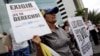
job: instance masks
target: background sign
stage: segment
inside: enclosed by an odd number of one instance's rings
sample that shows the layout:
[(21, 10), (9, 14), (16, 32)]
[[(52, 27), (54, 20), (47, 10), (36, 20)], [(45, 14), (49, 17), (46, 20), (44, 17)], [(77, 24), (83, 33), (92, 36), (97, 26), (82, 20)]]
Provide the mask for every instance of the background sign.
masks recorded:
[(82, 17), (71, 17), (73, 18), (68, 18), (69, 23), (72, 30), (74, 34), (75, 38), (77, 42), (82, 56), (88, 56), (93, 55), (92, 47), (91, 43), (89, 39), (89, 35), (88, 34), (84, 23), (82, 19)]
[(34, 35), (41, 35), (39, 36), (46, 34), (51, 33), (51, 32), (46, 22), (40, 12), (35, 2), (33, 1), (29, 2), (27, 2), (19, 3), (7, 4), (6, 7), (7, 5), (7, 9), (9, 17), (11, 24), (15, 39), (17, 43), (20, 42), (31, 39), (33, 36)]

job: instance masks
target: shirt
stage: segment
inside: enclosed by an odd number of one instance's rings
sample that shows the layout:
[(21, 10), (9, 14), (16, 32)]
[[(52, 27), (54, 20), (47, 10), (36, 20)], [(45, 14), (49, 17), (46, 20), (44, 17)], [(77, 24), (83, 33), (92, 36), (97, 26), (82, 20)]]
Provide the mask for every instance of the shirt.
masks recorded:
[(19, 50), (25, 48), (29, 46), (27, 41), (21, 42), (20, 43), (16, 43), (12, 30), (11, 28), (10, 30), (10, 34), (11, 36), (13, 49), (14, 51)]
[(7, 46), (5, 44), (5, 35), (4, 37), (1, 33), (0, 36), (0, 54), (7, 53), (8, 51)]
[(68, 38), (68, 36), (66, 32), (62, 29), (61, 28), (57, 28), (56, 31), (49, 34), (45, 35), (41, 37), (43, 43), (44, 43), (50, 47), (62, 56), (73, 56), (73, 55), (70, 48), (69, 49), (70, 45), (70, 38)]

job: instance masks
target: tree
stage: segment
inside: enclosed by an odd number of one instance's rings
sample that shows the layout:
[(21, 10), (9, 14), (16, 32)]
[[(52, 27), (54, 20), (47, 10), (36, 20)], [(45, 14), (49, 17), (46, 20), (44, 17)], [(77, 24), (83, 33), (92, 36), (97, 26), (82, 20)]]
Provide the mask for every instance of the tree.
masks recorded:
[(84, 14), (84, 9), (82, 9), (78, 8), (76, 11), (75, 17), (76, 16), (83, 16)]
[(96, 11), (98, 10), (92, 10), (94, 11), (89, 11), (88, 15), (88, 19), (92, 21), (93, 24), (99, 24), (100, 22), (100, 12)]
[(85, 9), (81, 9), (79, 8), (74, 12), (76, 12), (75, 16), (82, 16), (82, 17), (85, 22), (85, 12), (86, 14)]
[[(88, 17), (88, 20), (91, 20), (93, 24), (100, 24), (100, 12), (97, 11), (99, 10), (92, 10), (94, 11), (89, 11), (88, 15), (87, 13)], [(77, 9), (76, 12), (75, 16), (82, 16), (83, 18), (84, 21), (85, 19), (85, 12), (86, 14), (85, 9)]]

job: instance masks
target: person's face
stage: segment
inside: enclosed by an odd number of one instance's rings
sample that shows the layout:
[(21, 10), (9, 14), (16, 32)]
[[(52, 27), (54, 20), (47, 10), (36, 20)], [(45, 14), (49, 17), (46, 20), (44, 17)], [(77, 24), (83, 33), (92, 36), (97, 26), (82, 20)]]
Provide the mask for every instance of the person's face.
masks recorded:
[(46, 14), (45, 16), (45, 20), (49, 23), (56, 23), (57, 19), (56, 21), (56, 17), (55, 13), (50, 13), (52, 14)]
[(70, 26), (69, 25), (68, 21), (64, 22), (66, 23), (66, 26)]

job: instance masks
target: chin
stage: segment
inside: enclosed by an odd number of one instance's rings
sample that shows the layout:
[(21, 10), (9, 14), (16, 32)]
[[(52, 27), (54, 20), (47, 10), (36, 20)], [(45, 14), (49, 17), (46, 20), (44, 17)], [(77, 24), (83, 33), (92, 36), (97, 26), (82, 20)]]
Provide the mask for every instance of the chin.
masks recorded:
[(56, 21), (51, 22), (54, 23), (56, 23)]

